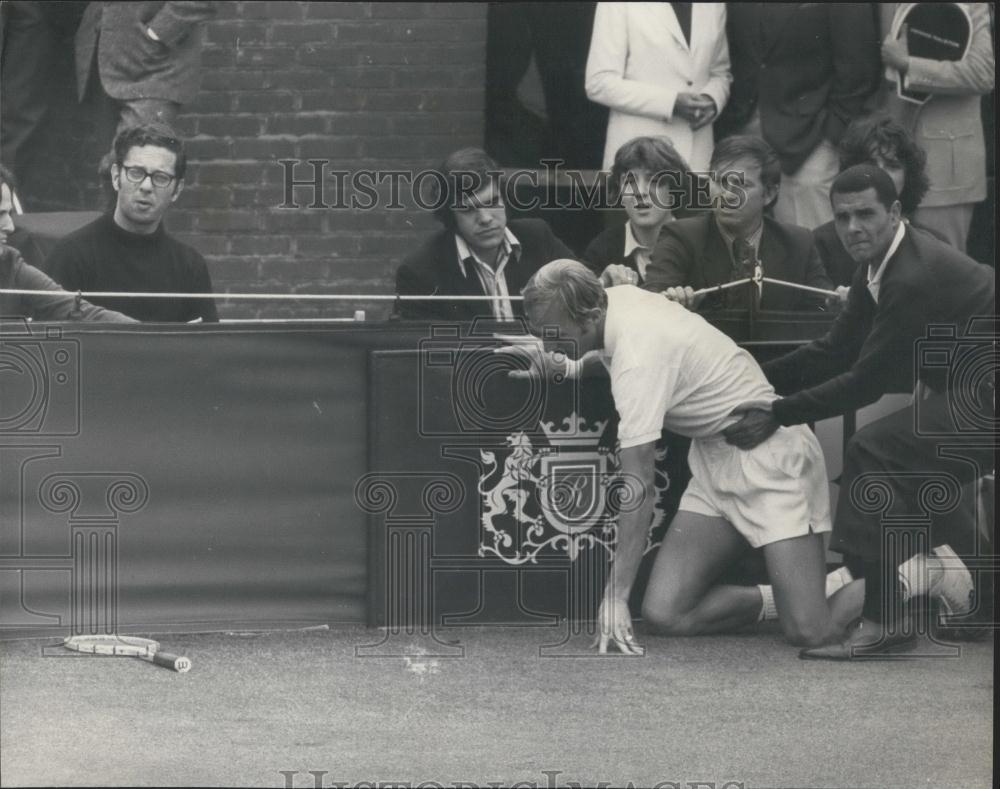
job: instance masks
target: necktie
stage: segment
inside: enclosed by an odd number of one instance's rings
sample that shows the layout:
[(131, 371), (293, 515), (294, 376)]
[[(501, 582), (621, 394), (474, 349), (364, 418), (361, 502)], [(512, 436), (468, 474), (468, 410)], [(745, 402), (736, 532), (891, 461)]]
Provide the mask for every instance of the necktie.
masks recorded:
[[(732, 250), (733, 266), (730, 281), (754, 277), (756, 264), (756, 254), (751, 244), (744, 239), (738, 238), (732, 242)], [(756, 284), (750, 286), (754, 304), (759, 307), (760, 292)], [(747, 304), (743, 297), (735, 297), (733, 306)], [(736, 289), (742, 292), (743, 288)]]
[(672, 2), (671, 4), (687, 44), (690, 48), (691, 36), (692, 2)]

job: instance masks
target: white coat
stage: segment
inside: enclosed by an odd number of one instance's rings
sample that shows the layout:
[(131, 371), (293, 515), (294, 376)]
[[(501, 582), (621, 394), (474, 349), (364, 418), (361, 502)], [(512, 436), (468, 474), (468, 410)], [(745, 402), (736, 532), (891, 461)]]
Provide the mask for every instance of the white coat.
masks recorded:
[(586, 72), (586, 91), (589, 99), (611, 108), (602, 167), (609, 170), (618, 147), (637, 136), (667, 135), (693, 170), (707, 170), (714, 142), (711, 123), (694, 132), (686, 120), (674, 116), (675, 99), (679, 91), (712, 96), (720, 113), (728, 98), (731, 79), (724, 3), (692, 3), (691, 44), (689, 48), (670, 2), (602, 2), (597, 4)]

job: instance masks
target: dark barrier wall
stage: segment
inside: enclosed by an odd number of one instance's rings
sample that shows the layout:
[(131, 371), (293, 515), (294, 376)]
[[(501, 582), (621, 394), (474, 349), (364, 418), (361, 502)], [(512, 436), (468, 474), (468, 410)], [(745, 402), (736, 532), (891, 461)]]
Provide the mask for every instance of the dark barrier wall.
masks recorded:
[[(448, 438), (466, 457), (442, 458), (442, 437), (421, 435), (422, 428), (448, 423), (456, 395), (447, 365), (426, 378), (428, 327), (374, 324), (325, 327), (134, 327), (119, 329), (34, 326), (0, 334), (0, 636), (15, 636), (42, 630), (141, 628), (225, 629), (230, 627), (380, 621), (365, 600), (385, 566), (382, 547), (369, 554), (369, 526), (385, 523), (385, 515), (367, 513), (355, 502), (355, 488), (368, 472), (442, 472), (464, 466), (468, 516), (441, 524), (454, 538), (431, 548), (462, 561), (481, 558), (480, 438), (474, 431)], [(452, 613), (466, 613), (477, 604), (476, 578), (440, 579)], [(482, 381), (488, 399), (517, 391), (502, 374)], [(594, 414), (610, 413), (605, 384)], [(762, 344), (756, 351), (772, 354), (788, 343)], [(502, 444), (511, 430), (493, 436)]]
[[(117, 534), (119, 622), (140, 625), (179, 624), (194, 627), (240, 623), (358, 621), (364, 618), (366, 539), (353, 498), (353, 485), (366, 466), (366, 352), (345, 334), (325, 331), (185, 331), (64, 332), (62, 338), (4, 339), (4, 417), (14, 414), (18, 399), (27, 400), (30, 371), (19, 374), (10, 366), (35, 356), (48, 362), (49, 403), (43, 423), (18, 426), (8, 419), (0, 450), (2, 532), (0, 538), (2, 625), (8, 631), (24, 625), (66, 624), (70, 616), (68, 595), (73, 531), (98, 522)], [(135, 508), (110, 500), (114, 485), (148, 489), (148, 499)], [(62, 483), (53, 494), (45, 485), (55, 474)]]

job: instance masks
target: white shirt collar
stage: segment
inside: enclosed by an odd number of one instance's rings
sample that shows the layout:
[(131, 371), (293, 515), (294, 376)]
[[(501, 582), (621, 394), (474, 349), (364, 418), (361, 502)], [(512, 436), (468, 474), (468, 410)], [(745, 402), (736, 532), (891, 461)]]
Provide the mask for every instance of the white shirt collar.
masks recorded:
[[(471, 258), (492, 269), (492, 264), (482, 261), (471, 249), (462, 237), (456, 232), (455, 237), (459, 269), (464, 277), (468, 277), (465, 261)], [(517, 237), (506, 227), (501, 245), (501, 253), (500, 257), (503, 263), (514, 253), (519, 253), (521, 246)]]
[(624, 257), (627, 258), (635, 252), (636, 253), (634, 259), (639, 275), (641, 281), (645, 280), (646, 270), (650, 261), (651, 248), (640, 243), (635, 236), (630, 222), (627, 221), (625, 227)]
[(874, 270), (869, 266), (867, 286), (874, 300), (878, 303), (878, 295), (881, 282), (887, 262), (891, 258), (898, 248), (905, 234), (905, 222), (900, 221), (897, 228), (894, 238), (879, 266)]
[(630, 222), (628, 220), (625, 224), (625, 232), (624, 255), (627, 258), (636, 248), (648, 251), (650, 248), (642, 244), (636, 239)]

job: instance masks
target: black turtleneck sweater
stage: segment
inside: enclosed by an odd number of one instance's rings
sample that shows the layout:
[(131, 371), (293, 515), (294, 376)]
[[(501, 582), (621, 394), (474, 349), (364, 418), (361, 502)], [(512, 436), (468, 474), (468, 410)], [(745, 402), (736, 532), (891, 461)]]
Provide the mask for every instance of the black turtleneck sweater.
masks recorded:
[[(204, 259), (196, 250), (167, 235), (162, 224), (150, 235), (135, 234), (119, 227), (110, 212), (62, 239), (49, 255), (46, 265), (54, 279), (69, 291), (186, 292), (194, 293), (212, 292), (212, 284)], [(98, 298), (88, 299), (93, 303), (125, 314), (143, 322), (188, 322), (200, 318), (207, 322), (216, 322), (218, 318), (214, 299)]]

